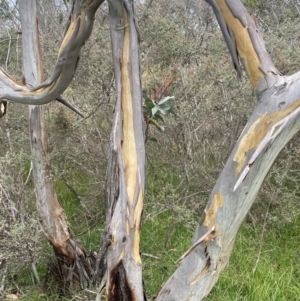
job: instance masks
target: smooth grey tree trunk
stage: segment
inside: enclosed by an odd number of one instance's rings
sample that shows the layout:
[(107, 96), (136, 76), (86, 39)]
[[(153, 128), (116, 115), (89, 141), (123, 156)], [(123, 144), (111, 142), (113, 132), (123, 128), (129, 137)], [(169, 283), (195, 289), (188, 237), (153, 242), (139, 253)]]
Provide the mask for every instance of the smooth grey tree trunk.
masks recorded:
[(241, 224), (252, 205), (261, 186), (263, 181), (277, 156), (282, 149), (300, 128), (300, 72), (290, 76), (281, 76), (273, 64), (266, 50), (254, 18), (250, 16), (239, 0), (206, 0), (213, 8), (239, 76), (241, 76), (242, 70), (239, 61), (242, 63), (257, 94), (258, 102), (218, 179), (196, 229), (191, 247), (180, 259), (181, 264), (161, 290), (156, 300), (161, 301), (197, 301), (202, 300), (207, 296), (227, 264), (233, 248), (237, 232)]
[(108, 301), (118, 300), (129, 301), (145, 299), (142, 281), (142, 265), (139, 248), (141, 219), (145, 189), (145, 152), (143, 122), (142, 97), (140, 74), (139, 47), (139, 38), (133, 8), (133, 0), (111, 0), (109, 4), (110, 24), (117, 99), (116, 99), (114, 122), (110, 142), (110, 152), (107, 172), (108, 186), (108, 206), (105, 229), (101, 246), (106, 246), (105, 253), (102, 247), (102, 256), (105, 256), (105, 260), (101, 259), (101, 262), (106, 262), (106, 271), (97, 297), (99, 301), (104, 290)]
[[(41, 106), (29, 105), (29, 126), (32, 155), (33, 173), (38, 213), (45, 233), (48, 240), (53, 246), (57, 259), (56, 273), (65, 285), (72, 287), (79, 284), (85, 288), (92, 277), (92, 272), (87, 255), (82, 245), (69, 228), (66, 215), (58, 200), (51, 177), (46, 133), (44, 120), (43, 107)], [(43, 76), (43, 67), (40, 47), (37, 16), (36, 0), (19, 1), (19, 5), (22, 28), (23, 66), (23, 75), (26, 79), (28, 87), (35, 86), (42, 82)]]

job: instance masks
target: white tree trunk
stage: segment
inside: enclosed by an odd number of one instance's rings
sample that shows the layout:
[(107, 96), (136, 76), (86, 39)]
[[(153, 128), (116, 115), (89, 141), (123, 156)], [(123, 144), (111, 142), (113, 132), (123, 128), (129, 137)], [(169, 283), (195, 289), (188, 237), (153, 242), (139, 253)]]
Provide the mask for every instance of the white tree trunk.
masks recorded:
[(300, 128), (300, 73), (286, 77), (281, 75), (274, 66), (265, 49), (263, 40), (257, 28), (255, 21), (248, 13), (239, 0), (206, 0), (213, 8), (239, 76), (242, 69), (239, 64), (239, 58), (242, 63), (258, 96), (258, 103), (234, 148), (211, 194), (207, 205), (195, 231), (192, 246), (181, 259), (181, 264), (161, 290), (156, 300), (161, 301), (169, 301), (182, 300), (197, 301), (202, 300), (208, 295), (228, 261), (232, 251), (238, 229), (253, 203), (264, 179), (280, 151)]

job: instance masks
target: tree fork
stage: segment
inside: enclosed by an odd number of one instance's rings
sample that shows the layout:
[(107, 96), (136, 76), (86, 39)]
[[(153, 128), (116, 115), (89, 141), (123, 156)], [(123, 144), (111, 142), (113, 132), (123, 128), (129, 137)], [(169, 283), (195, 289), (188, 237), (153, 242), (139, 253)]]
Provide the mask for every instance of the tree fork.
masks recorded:
[[(289, 76), (283, 76), (278, 72), (265, 49), (264, 43), (254, 20), (247, 12), (239, 0), (206, 0), (213, 8), (239, 76), (242, 74), (241, 62), (258, 96), (258, 103), (244, 130), (231, 153), (225, 166), (212, 192), (208, 203), (195, 231), (192, 247), (181, 258), (181, 264), (159, 293), (157, 300), (163, 301), (186, 300), (202, 300), (210, 291), (229, 259), (238, 229), (250, 208), (267, 173), (280, 151), (300, 128), (300, 94), (299, 83), (300, 73)], [(102, 279), (98, 300), (106, 287), (107, 300), (144, 300), (141, 261), (139, 253), (139, 229), (145, 189), (145, 152), (143, 126), (137, 26), (134, 15), (132, 0), (109, 0), (110, 12), (111, 32), (117, 96), (114, 125), (111, 137), (111, 149), (108, 168), (108, 210), (106, 219), (107, 223), (97, 260), (99, 274)], [(57, 63), (51, 78), (40, 85), (34, 82), (39, 78), (38, 72), (32, 81), (32, 88), (19, 84), (3, 71), (0, 71), (1, 101), (5, 99), (22, 103), (43, 104), (51, 101), (59, 96), (66, 88), (73, 77), (82, 45), (88, 38), (92, 29), (94, 14), (103, 0), (73, 0), (69, 26), (59, 52)], [(35, 183), (39, 184), (36, 190), (40, 195), (40, 213), (46, 226), (48, 237), (67, 266), (67, 282), (73, 277), (80, 279), (81, 275), (88, 279), (88, 271), (74, 275), (73, 269), (86, 255), (80, 244), (68, 229), (65, 214), (58, 202), (51, 180), (47, 160), (37, 162), (47, 154), (47, 145), (44, 134), (42, 117), (37, 117), (31, 121), (32, 145), (38, 159), (34, 169), (41, 177), (35, 177)], [(32, 0), (31, 2), (19, 1), (20, 6), (25, 5), (28, 22), (32, 19)], [(25, 50), (24, 42), (24, 53), (34, 54), (32, 61), (41, 56), (36, 49)], [(41, 124), (41, 130), (32, 131), (37, 123)], [(33, 27), (33, 31), (37, 36), (37, 27)], [(37, 113), (38, 108), (34, 108), (32, 113)], [(46, 201), (47, 194), (51, 196), (50, 200)], [(40, 149), (36, 145), (43, 145)]]
[[(206, 0), (213, 8), (233, 60), (234, 65), (239, 75), (242, 69), (238, 60), (240, 60), (258, 96), (258, 103), (230, 155), (213, 189), (207, 205), (200, 219), (194, 235), (192, 247), (183, 257), (180, 265), (161, 290), (156, 300), (161, 301), (187, 300), (191, 301), (202, 300), (207, 296), (217, 280), (221, 272), (227, 264), (235, 241), (236, 233), (254, 201), (263, 181), (277, 156), (282, 149), (300, 128), (300, 76), (299, 72), (291, 76), (282, 76), (274, 66), (265, 48), (263, 40), (254, 21), (239, 0)], [(201, 241), (197, 247), (193, 246), (197, 241)]]

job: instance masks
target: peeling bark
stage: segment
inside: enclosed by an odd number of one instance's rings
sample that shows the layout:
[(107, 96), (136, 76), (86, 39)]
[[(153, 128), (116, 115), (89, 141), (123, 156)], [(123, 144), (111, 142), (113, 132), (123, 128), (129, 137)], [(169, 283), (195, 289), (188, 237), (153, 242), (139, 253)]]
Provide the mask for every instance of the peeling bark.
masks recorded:
[[(57, 260), (58, 274), (60, 274), (64, 283), (68, 286), (73, 287), (79, 284), (84, 287), (88, 285), (89, 280), (92, 276), (92, 271), (85, 250), (79, 241), (68, 227), (66, 213), (60, 205), (55, 191), (53, 185), (50, 172), (50, 166), (48, 160), (48, 152), (47, 139), (45, 129), (43, 109), (41, 106), (34, 106), (30, 105), (29, 110), (30, 136), (31, 148), (33, 156), (33, 172), (38, 211), (41, 222), (47, 238), (54, 248)], [(41, 82), (43, 74), (43, 67), (40, 49), (37, 19), (36, 0), (29, 0), (25, 1), (19, 1), (20, 14), (22, 27), (23, 57), (23, 71), (29, 85), (36, 85)]]
[(263, 39), (253, 19), (239, 0), (206, 0), (213, 8), (227, 45), (233, 60), (234, 65), (237, 70), (239, 78), (241, 75), (241, 69), (238, 60), (239, 58), (254, 88), (258, 94), (273, 86), (280, 74), (274, 65), (265, 48)]
[(254, 201), (264, 179), (280, 151), (300, 128), (300, 88), (300, 72), (290, 76), (283, 76), (277, 71), (265, 49), (264, 43), (254, 21), (239, 0), (206, 0), (213, 8), (238, 73), (242, 70), (237, 66), (237, 58), (240, 60), (258, 96), (258, 103), (234, 148), (211, 194), (207, 205), (195, 231), (192, 247), (181, 258), (180, 265), (161, 290), (156, 300), (161, 301), (190, 300), (197, 301), (202, 300), (208, 295), (228, 261), (235, 241), (236, 233)]
[(264, 92), (259, 102), (229, 158), (213, 190), (203, 215), (195, 232), (193, 241), (198, 241), (211, 227), (215, 227), (211, 237), (207, 239), (184, 259), (179, 267), (160, 292), (157, 300), (167, 301), (172, 300), (203, 300), (209, 293), (229, 259), (238, 229), (254, 201), (264, 179), (280, 151), (300, 128), (300, 92), (297, 87), (300, 83), (300, 73), (284, 78), (286, 85), (284, 93), (278, 85)]
[(1, 100), (0, 103), (0, 118), (1, 118), (6, 114), (7, 102), (8, 101)]
[[(107, 300), (144, 300), (144, 295), (142, 281), (142, 266), (139, 248), (141, 218), (145, 188), (145, 152), (142, 107), (142, 97), (140, 77), (139, 52), (139, 40), (133, 8), (133, 1), (116, 0), (109, 2), (112, 46), (117, 96), (113, 129), (111, 137), (111, 149), (107, 174), (108, 184), (108, 210), (104, 237), (110, 237), (110, 242), (106, 254), (106, 291)], [(100, 300), (100, 292), (97, 299)]]

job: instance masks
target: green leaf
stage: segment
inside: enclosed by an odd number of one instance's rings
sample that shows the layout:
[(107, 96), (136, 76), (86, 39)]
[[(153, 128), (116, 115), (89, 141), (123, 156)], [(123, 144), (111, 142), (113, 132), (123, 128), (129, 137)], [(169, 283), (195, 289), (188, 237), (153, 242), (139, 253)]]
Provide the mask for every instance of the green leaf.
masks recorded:
[(168, 114), (168, 110), (166, 110), (162, 108), (159, 107), (159, 112), (163, 115), (167, 115)]
[(165, 128), (163, 126), (159, 126), (161, 127), (158, 127), (159, 130), (162, 134), (164, 132)]
[(175, 116), (177, 116), (174, 110), (174, 106), (172, 102), (169, 100), (174, 99), (174, 96), (168, 96), (159, 101), (158, 105), (160, 109), (160, 111), (163, 115), (172, 114)]
[(161, 132), (164, 132), (164, 127), (162, 126), (160, 126), (160, 124), (152, 118), (148, 121), (151, 123)]
[(145, 100), (145, 103), (147, 107), (151, 109), (152, 108), (156, 105), (155, 102), (154, 102), (151, 100)]
[[(148, 97), (145, 91), (143, 91), (143, 98), (144, 100), (143, 107), (148, 107), (146, 108), (151, 109), (156, 105), (155, 102)], [(150, 114), (149, 117), (151, 116)]]
[(159, 106), (157, 105), (155, 106), (151, 109), (152, 115), (153, 116), (155, 116), (155, 113), (156, 115), (159, 110)]
[(169, 102), (170, 99), (174, 99), (176, 97), (172, 96), (167, 96), (165, 97), (158, 102), (159, 106), (160, 105), (166, 102)]
[(165, 111), (171, 111), (169, 110), (173, 108), (173, 104), (169, 102), (165, 102), (162, 104), (158, 104), (159, 108)]

